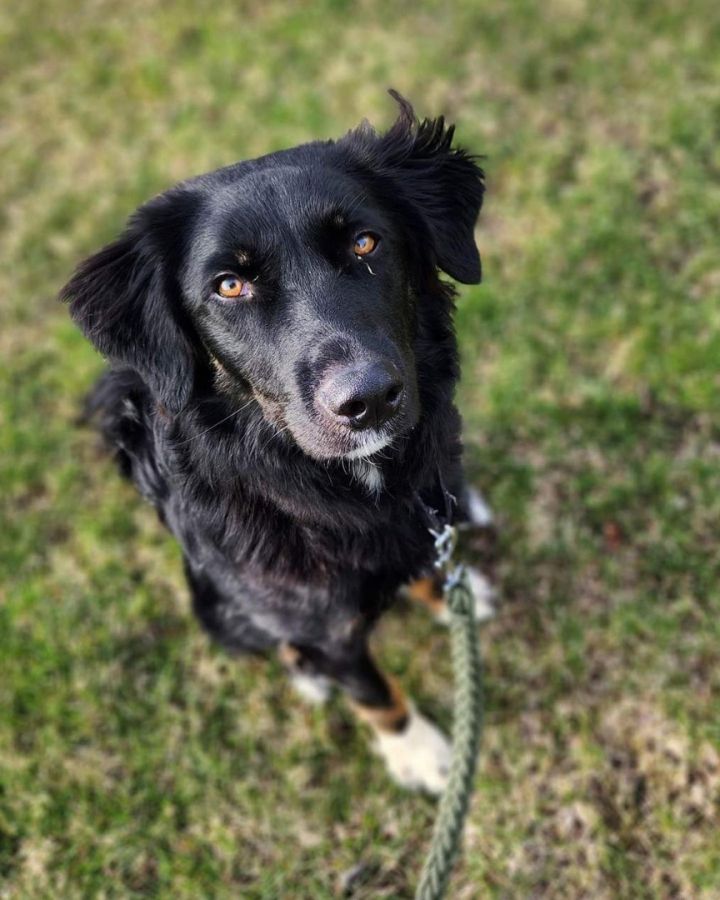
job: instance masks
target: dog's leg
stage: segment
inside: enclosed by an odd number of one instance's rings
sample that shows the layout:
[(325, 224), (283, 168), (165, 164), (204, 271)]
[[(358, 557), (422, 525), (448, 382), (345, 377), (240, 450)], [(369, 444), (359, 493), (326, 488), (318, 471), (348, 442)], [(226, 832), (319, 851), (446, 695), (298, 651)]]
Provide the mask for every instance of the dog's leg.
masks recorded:
[[(442, 579), (434, 574), (412, 582), (402, 589), (402, 595), (426, 607), (439, 623), (448, 624), (450, 615), (443, 592)], [(475, 602), (475, 613), (476, 621), (483, 622), (493, 617), (495, 613), (493, 602), (495, 595), (495, 591), (487, 578), (478, 570), (472, 567), (468, 567), (467, 572)]]
[(394, 680), (381, 673), (366, 648), (347, 656), (331, 656), (310, 647), (294, 651), (301, 654), (305, 666), (316, 674), (320, 673), (338, 683), (346, 693), (358, 718), (370, 726), (374, 734), (376, 749), (385, 762), (389, 772), (396, 782), (409, 789), (440, 793), (445, 786), (450, 761), (451, 749), (448, 740), (434, 725), (419, 712)]

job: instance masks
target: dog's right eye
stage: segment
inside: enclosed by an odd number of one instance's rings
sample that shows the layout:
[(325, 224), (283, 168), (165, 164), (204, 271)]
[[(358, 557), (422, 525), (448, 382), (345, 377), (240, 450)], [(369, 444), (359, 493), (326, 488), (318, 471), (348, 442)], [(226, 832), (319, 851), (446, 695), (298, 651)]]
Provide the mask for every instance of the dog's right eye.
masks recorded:
[(371, 254), (375, 249), (379, 239), (373, 234), (369, 232), (363, 232), (357, 236), (354, 242), (353, 249), (354, 254), (358, 257), (363, 257)]
[(215, 292), (220, 296), (227, 299), (235, 299), (240, 297), (249, 296), (251, 293), (251, 283), (242, 279), (235, 275), (231, 274), (224, 274), (218, 278), (215, 284)]

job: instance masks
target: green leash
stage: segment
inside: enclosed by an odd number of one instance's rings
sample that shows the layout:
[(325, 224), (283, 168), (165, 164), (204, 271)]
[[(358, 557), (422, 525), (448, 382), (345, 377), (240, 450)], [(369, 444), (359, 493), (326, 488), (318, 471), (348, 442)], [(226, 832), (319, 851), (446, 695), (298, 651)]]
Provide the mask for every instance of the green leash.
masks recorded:
[(472, 793), (482, 726), (482, 670), (475, 618), (474, 599), (464, 566), (458, 565), (453, 570), (449, 569), (456, 542), (456, 529), (447, 523), (441, 531), (433, 531), (437, 553), (436, 567), (447, 574), (444, 588), (451, 617), (450, 625), (454, 671), (454, 714), (452, 758), (447, 786), (440, 801), (430, 848), (423, 867), (415, 896), (416, 900), (439, 900), (444, 897), (454, 862), (457, 856)]

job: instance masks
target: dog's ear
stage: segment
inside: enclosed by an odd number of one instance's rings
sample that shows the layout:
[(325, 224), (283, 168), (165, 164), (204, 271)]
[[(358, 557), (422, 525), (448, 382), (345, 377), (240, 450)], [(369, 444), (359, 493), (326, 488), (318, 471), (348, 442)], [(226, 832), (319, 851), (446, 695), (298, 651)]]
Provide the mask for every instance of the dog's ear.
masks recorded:
[(359, 156), (360, 162), (384, 180), (392, 182), (393, 195), (405, 201), (421, 218), (431, 239), (437, 266), (458, 281), (469, 284), (481, 281), (481, 261), (474, 237), (474, 227), (482, 204), (484, 189), (484, 174), (473, 156), (461, 149), (453, 146), (454, 126), (447, 126), (443, 117), (418, 122), (410, 103), (395, 91), (390, 89), (390, 93), (400, 106), (398, 118), (386, 133), (378, 135), (366, 122), (343, 139)]
[(61, 299), (69, 303), (70, 313), (85, 334), (101, 353), (111, 359), (135, 369), (142, 375), (156, 399), (171, 413), (177, 413), (185, 406), (191, 393), (196, 360), (195, 342), (191, 339), (187, 322), (177, 300), (177, 290), (169, 266), (171, 251), (170, 243), (180, 229), (170, 213), (170, 202), (164, 198), (158, 198), (137, 211), (120, 237), (83, 262), (61, 292)]

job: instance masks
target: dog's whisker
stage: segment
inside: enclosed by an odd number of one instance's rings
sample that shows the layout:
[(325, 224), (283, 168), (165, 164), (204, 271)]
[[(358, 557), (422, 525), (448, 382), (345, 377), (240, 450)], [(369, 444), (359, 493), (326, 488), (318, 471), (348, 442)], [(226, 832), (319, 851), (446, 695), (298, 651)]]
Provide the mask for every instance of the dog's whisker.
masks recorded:
[[(232, 412), (203, 431), (175, 444), (175, 447), (182, 446), (206, 435), (219, 426), (241, 413), (251, 405), (255, 401), (252, 399), (238, 409)], [(201, 404), (198, 405), (193, 412), (197, 412), (200, 408)]]
[(290, 424), (286, 424), (280, 428), (275, 427), (269, 436), (267, 441), (263, 445), (259, 452), (264, 452), (273, 440), (284, 432), (288, 431), (290, 427)]

